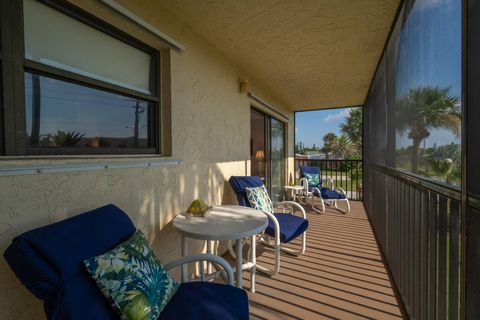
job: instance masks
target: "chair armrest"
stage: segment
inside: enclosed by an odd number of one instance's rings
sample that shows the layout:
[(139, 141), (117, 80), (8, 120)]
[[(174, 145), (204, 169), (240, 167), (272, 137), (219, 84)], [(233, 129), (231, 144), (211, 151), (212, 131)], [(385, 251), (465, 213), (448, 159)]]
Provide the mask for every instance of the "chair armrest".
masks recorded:
[(302, 218), (306, 219), (306, 214), (304, 208), (299, 204), (295, 202), (291, 201), (281, 201), (283, 202), (279, 202), (274, 205), (275, 207), (278, 206), (291, 206), (294, 214), (295, 210), (293, 210), (294, 207), (300, 211), (302, 215)]
[(312, 194), (316, 194), (314, 193), (315, 189), (317, 191), (316, 195), (321, 199), (323, 199), (322, 196), (320, 189), (316, 187), (313, 187), (312, 190)]
[(344, 194), (345, 196), (346, 194), (346, 193), (344, 189), (340, 187), (338, 187), (334, 190), (337, 190)]
[(305, 178), (301, 178), (298, 183), (300, 183), (298, 184), (304, 188), (304, 190), (308, 191), (308, 180)]
[(262, 212), (272, 221), (274, 225), (275, 235), (275, 245), (280, 245), (280, 226), (278, 221), (276, 217), (271, 213), (264, 211), (260, 211)]
[(219, 265), (223, 268), (227, 275), (227, 280), (230, 285), (234, 286), (234, 279), (233, 272), (232, 268), (226, 260), (221, 257), (211, 254), (196, 254), (194, 255), (186, 256), (175, 260), (168, 263), (164, 266), (167, 271), (173, 268), (178, 267), (182, 265), (194, 262), (203, 261), (208, 261)]
[(303, 196), (308, 196), (311, 192), (308, 191), (309, 186), (308, 181), (306, 178), (301, 178), (298, 183), (299, 183), (299, 185), (303, 187), (303, 190), (301, 190), (301, 194), (305, 195)]
[(330, 177), (327, 177), (323, 180), (326, 180), (330, 182), (330, 188), (331, 190), (335, 190), (334, 184), (334, 180)]

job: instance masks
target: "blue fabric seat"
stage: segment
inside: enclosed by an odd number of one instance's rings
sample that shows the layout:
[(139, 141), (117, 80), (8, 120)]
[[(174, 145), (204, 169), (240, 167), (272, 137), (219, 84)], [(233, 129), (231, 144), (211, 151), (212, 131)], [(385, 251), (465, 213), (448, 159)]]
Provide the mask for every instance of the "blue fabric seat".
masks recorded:
[[(283, 207), (282, 211), (287, 210), (284, 212), (268, 212), (268, 225), (264, 233), (270, 237), (260, 237), (260, 241), (265, 244), (274, 248), (275, 253), (274, 268), (270, 269), (260, 265), (256, 265), (258, 270), (272, 276), (276, 274), (280, 271), (280, 250), (297, 256), (305, 253), (307, 238), (308, 221), (305, 211), (301, 205), (292, 201), (286, 201), (275, 204)], [(230, 185), (237, 196), (238, 204), (247, 207), (251, 207), (247, 195), (246, 188), (251, 187), (259, 187), (263, 186), (263, 180), (256, 176), (233, 176), (229, 178)], [(285, 244), (301, 236), (301, 247), (298, 251), (283, 245)], [(269, 238), (274, 238), (274, 243), (272, 244)], [(294, 215), (300, 213), (301, 217)], [(277, 229), (275, 223), (279, 224)], [(277, 235), (274, 234), (277, 230)]]
[(211, 319), (234, 320), (249, 319), (247, 293), (243, 290), (229, 285), (200, 282), (191, 282), (189, 283), (182, 283), (177, 291), (161, 314), (158, 320), (177, 319), (187, 320), (202, 319)]
[(260, 177), (256, 176), (233, 176), (229, 178), (229, 182), (233, 190), (236, 195), (239, 206), (251, 207), (247, 195), (246, 188), (257, 187), (261, 187), (264, 183)]
[[(349, 201), (346, 195), (340, 187), (335, 191), (333, 179), (327, 178), (330, 180), (331, 184), (330, 188), (323, 187), (323, 182), (320, 178), (319, 181), (321, 182), (316, 185), (311, 185), (307, 178), (305, 174), (318, 174), (321, 178), (321, 172), (319, 167), (313, 166), (301, 166), (299, 167), (301, 182), (302, 186), (308, 190), (308, 193), (304, 194), (310, 199), (311, 205), (313, 210), (320, 213), (325, 212), (325, 203), (329, 204), (333, 204), (333, 208), (342, 212), (343, 213), (348, 213), (350, 210), (350, 206)], [(313, 197), (316, 197), (320, 199), (321, 208), (316, 208), (314, 204)], [(347, 208), (344, 210), (338, 207), (339, 202), (345, 203)], [(337, 191), (338, 189), (342, 190), (342, 192)], [(306, 185), (308, 182), (308, 186)]]
[(317, 185), (311, 186), (309, 183), (309, 191), (311, 191), (311, 188), (315, 187), (319, 188), (322, 187), (323, 180), (321, 178), (321, 172), (319, 167), (313, 166), (300, 166), (299, 168), (300, 174), (300, 178), (305, 178), (305, 177), (304, 173), (313, 174), (318, 174), (319, 176), (319, 184)]
[(83, 260), (89, 257), (95, 256), (110, 250), (131, 236), (136, 231), (135, 227), (128, 216), (114, 205), (108, 205), (71, 218), (27, 232), (15, 238), (3, 255), (21, 282), (36, 296), (44, 301), (44, 309), (49, 319), (118, 319), (118, 317), (94, 281), (88, 274), (83, 265)]
[[(283, 243), (287, 243), (294, 239), (307, 230), (308, 226), (308, 220), (293, 215), (280, 213), (274, 213), (274, 214), (280, 226), (280, 241)], [(237, 197), (239, 205), (249, 207), (250, 205), (246, 192), (246, 187), (258, 187), (264, 184), (260, 177), (256, 176), (233, 176), (228, 180)], [(275, 237), (275, 231), (273, 222), (269, 217), (269, 224), (265, 231), (268, 235)]]
[[(322, 187), (322, 188), (318, 189), (320, 190), (320, 193), (323, 199), (327, 200), (336, 199), (346, 199), (346, 195), (343, 194), (331, 189)], [(314, 190), (313, 193), (314, 195), (318, 197), (320, 195), (319, 194), (318, 190)]]
[[(260, 237), (260, 241), (265, 244), (274, 248), (274, 268), (272, 269), (257, 264), (257, 270), (272, 276), (278, 273), (280, 269), (280, 250), (297, 256), (304, 254), (306, 249), (306, 231), (308, 227), (308, 222), (304, 208), (297, 203), (290, 201), (276, 203), (277, 206), (281, 205), (286, 212), (268, 212), (268, 225), (265, 230), (265, 234), (274, 239), (273, 245), (270, 238)], [(259, 176), (233, 176), (228, 180), (237, 197), (238, 203), (242, 206), (251, 207), (246, 191), (246, 187), (260, 187), (265, 185)], [(301, 245), (299, 250), (285, 247), (284, 244), (301, 237)], [(276, 231), (276, 223), (278, 223), (278, 227)], [(300, 213), (301, 217), (295, 216)], [(278, 236), (274, 235), (277, 230)]]
[[(274, 213), (274, 215), (278, 221), (280, 228), (280, 241), (283, 243), (287, 243), (294, 239), (300, 235), (307, 230), (308, 226), (308, 220), (304, 219), (300, 217), (289, 214), (278, 213)], [(275, 236), (275, 231), (273, 221), (269, 218), (269, 223), (267, 227), (264, 232), (273, 237)]]
[[(67, 319), (74, 320), (94, 319), (99, 320), (120, 319), (83, 265), (83, 260), (109, 251), (130, 237), (137, 230), (128, 215), (114, 205), (107, 205), (62, 221), (27, 232), (15, 238), (5, 252), (4, 256), (10, 266), (25, 287), (44, 302), (44, 309), (48, 319), (61, 320)], [(177, 314), (192, 314), (188, 319), (207, 319), (204, 315), (211, 310), (215, 311), (214, 316), (209, 316), (208, 319), (248, 319), (248, 299), (243, 290), (230, 286), (221, 286), (210, 283), (199, 285), (182, 284), (179, 297), (173, 296), (172, 301), (183, 301), (190, 296), (190, 300), (179, 307)], [(175, 307), (168, 305), (170, 311), (162, 319), (182, 319), (172, 315)], [(210, 297), (214, 295), (229, 296), (217, 301)], [(202, 309), (201, 315), (194, 315)]]
[[(319, 179), (320, 183), (318, 185), (314, 186), (313, 186), (309, 184), (308, 189), (309, 192), (312, 192), (312, 189), (314, 195), (318, 197), (321, 195), (323, 199), (327, 200), (340, 199), (346, 199), (346, 195), (343, 194), (329, 188), (322, 187), (323, 180)], [(305, 177), (304, 173), (313, 174), (317, 174), (321, 177), (321, 172), (319, 167), (313, 166), (300, 166), (300, 174), (301, 178)], [(314, 190), (313, 189), (314, 188), (318, 188), (320, 191), (320, 195), (317, 190)]]

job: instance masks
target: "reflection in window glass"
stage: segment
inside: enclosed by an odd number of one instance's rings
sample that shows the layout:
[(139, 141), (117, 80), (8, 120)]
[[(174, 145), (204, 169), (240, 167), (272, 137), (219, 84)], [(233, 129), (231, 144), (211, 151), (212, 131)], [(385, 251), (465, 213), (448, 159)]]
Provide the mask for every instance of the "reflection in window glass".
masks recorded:
[(155, 105), (141, 100), (74, 84), (30, 73), (25, 73), (25, 101), (26, 127), (28, 138), (27, 144), (30, 150), (38, 148), (50, 149), (55, 153), (69, 153), (67, 149), (82, 150), (86, 152), (101, 149), (118, 149), (120, 153), (129, 148), (137, 149), (155, 148), (155, 127), (154, 123), (155, 111)]
[(394, 101), (394, 108), (389, 110), (390, 116), (394, 118), (396, 151), (395, 160), (396, 167), (437, 180), (459, 185), (461, 166), (460, 156), (461, 142), (460, 137), (461, 113), (461, 0), (418, 0), (408, 2), (398, 22), (402, 24), (401, 31), (393, 34), (387, 56), (389, 67), (387, 72), (394, 74), (388, 77), (393, 81), (388, 93), (395, 95), (388, 101)]

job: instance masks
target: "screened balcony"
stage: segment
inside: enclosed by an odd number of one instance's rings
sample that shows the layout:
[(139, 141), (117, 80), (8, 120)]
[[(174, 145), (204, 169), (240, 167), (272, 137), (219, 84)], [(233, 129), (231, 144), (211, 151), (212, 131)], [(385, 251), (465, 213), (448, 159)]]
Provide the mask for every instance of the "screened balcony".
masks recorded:
[[(345, 162), (357, 171), (355, 183), (340, 170), (333, 173), (351, 200), (352, 211), (345, 215), (328, 207), (322, 215), (304, 205), (309, 223), (306, 253), (298, 257), (282, 254), (280, 273), (269, 278), (258, 271), (256, 293), (248, 293), (251, 319), (361, 319), (480, 320), (480, 154), (478, 146), (480, 110), (480, 2), (476, 0), (363, 0), (315, 1), (101, 0), (5, 0), (0, 3), (0, 250), (4, 251), (14, 238), (25, 232), (112, 202), (122, 208), (145, 234), (162, 263), (181, 256), (181, 241), (171, 222), (197, 198), (219, 206), (237, 204), (227, 180), (232, 176), (260, 175), (275, 201), (282, 200), (285, 187), (298, 181), (297, 166), (307, 164), (319, 167), (326, 175)], [(360, 105), (363, 111), (361, 159), (333, 159), (313, 161), (295, 159), (296, 113)], [(0, 319), (45, 319), (42, 303), (23, 287), (4, 259), (0, 259)], [(272, 267), (273, 255), (268, 248), (258, 248), (258, 262)], [(225, 243), (219, 243), (216, 252), (229, 260)], [(244, 289), (250, 289), (248, 272), (243, 273)], [(207, 251), (201, 242), (191, 252)], [(317, 122), (312, 127), (328, 126), (327, 122)]]

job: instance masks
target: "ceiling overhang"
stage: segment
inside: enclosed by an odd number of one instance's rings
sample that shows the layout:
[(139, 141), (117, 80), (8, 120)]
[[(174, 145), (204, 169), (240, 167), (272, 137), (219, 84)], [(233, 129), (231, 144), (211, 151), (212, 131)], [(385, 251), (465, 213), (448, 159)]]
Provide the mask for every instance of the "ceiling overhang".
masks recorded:
[(162, 0), (145, 2), (155, 10), (167, 10), (179, 20), (191, 27), (193, 31), (213, 45), (259, 83), (295, 111), (357, 105), (363, 104), (371, 81), (399, 4), (399, 0), (311, 0), (307, 1), (249, 0)]

